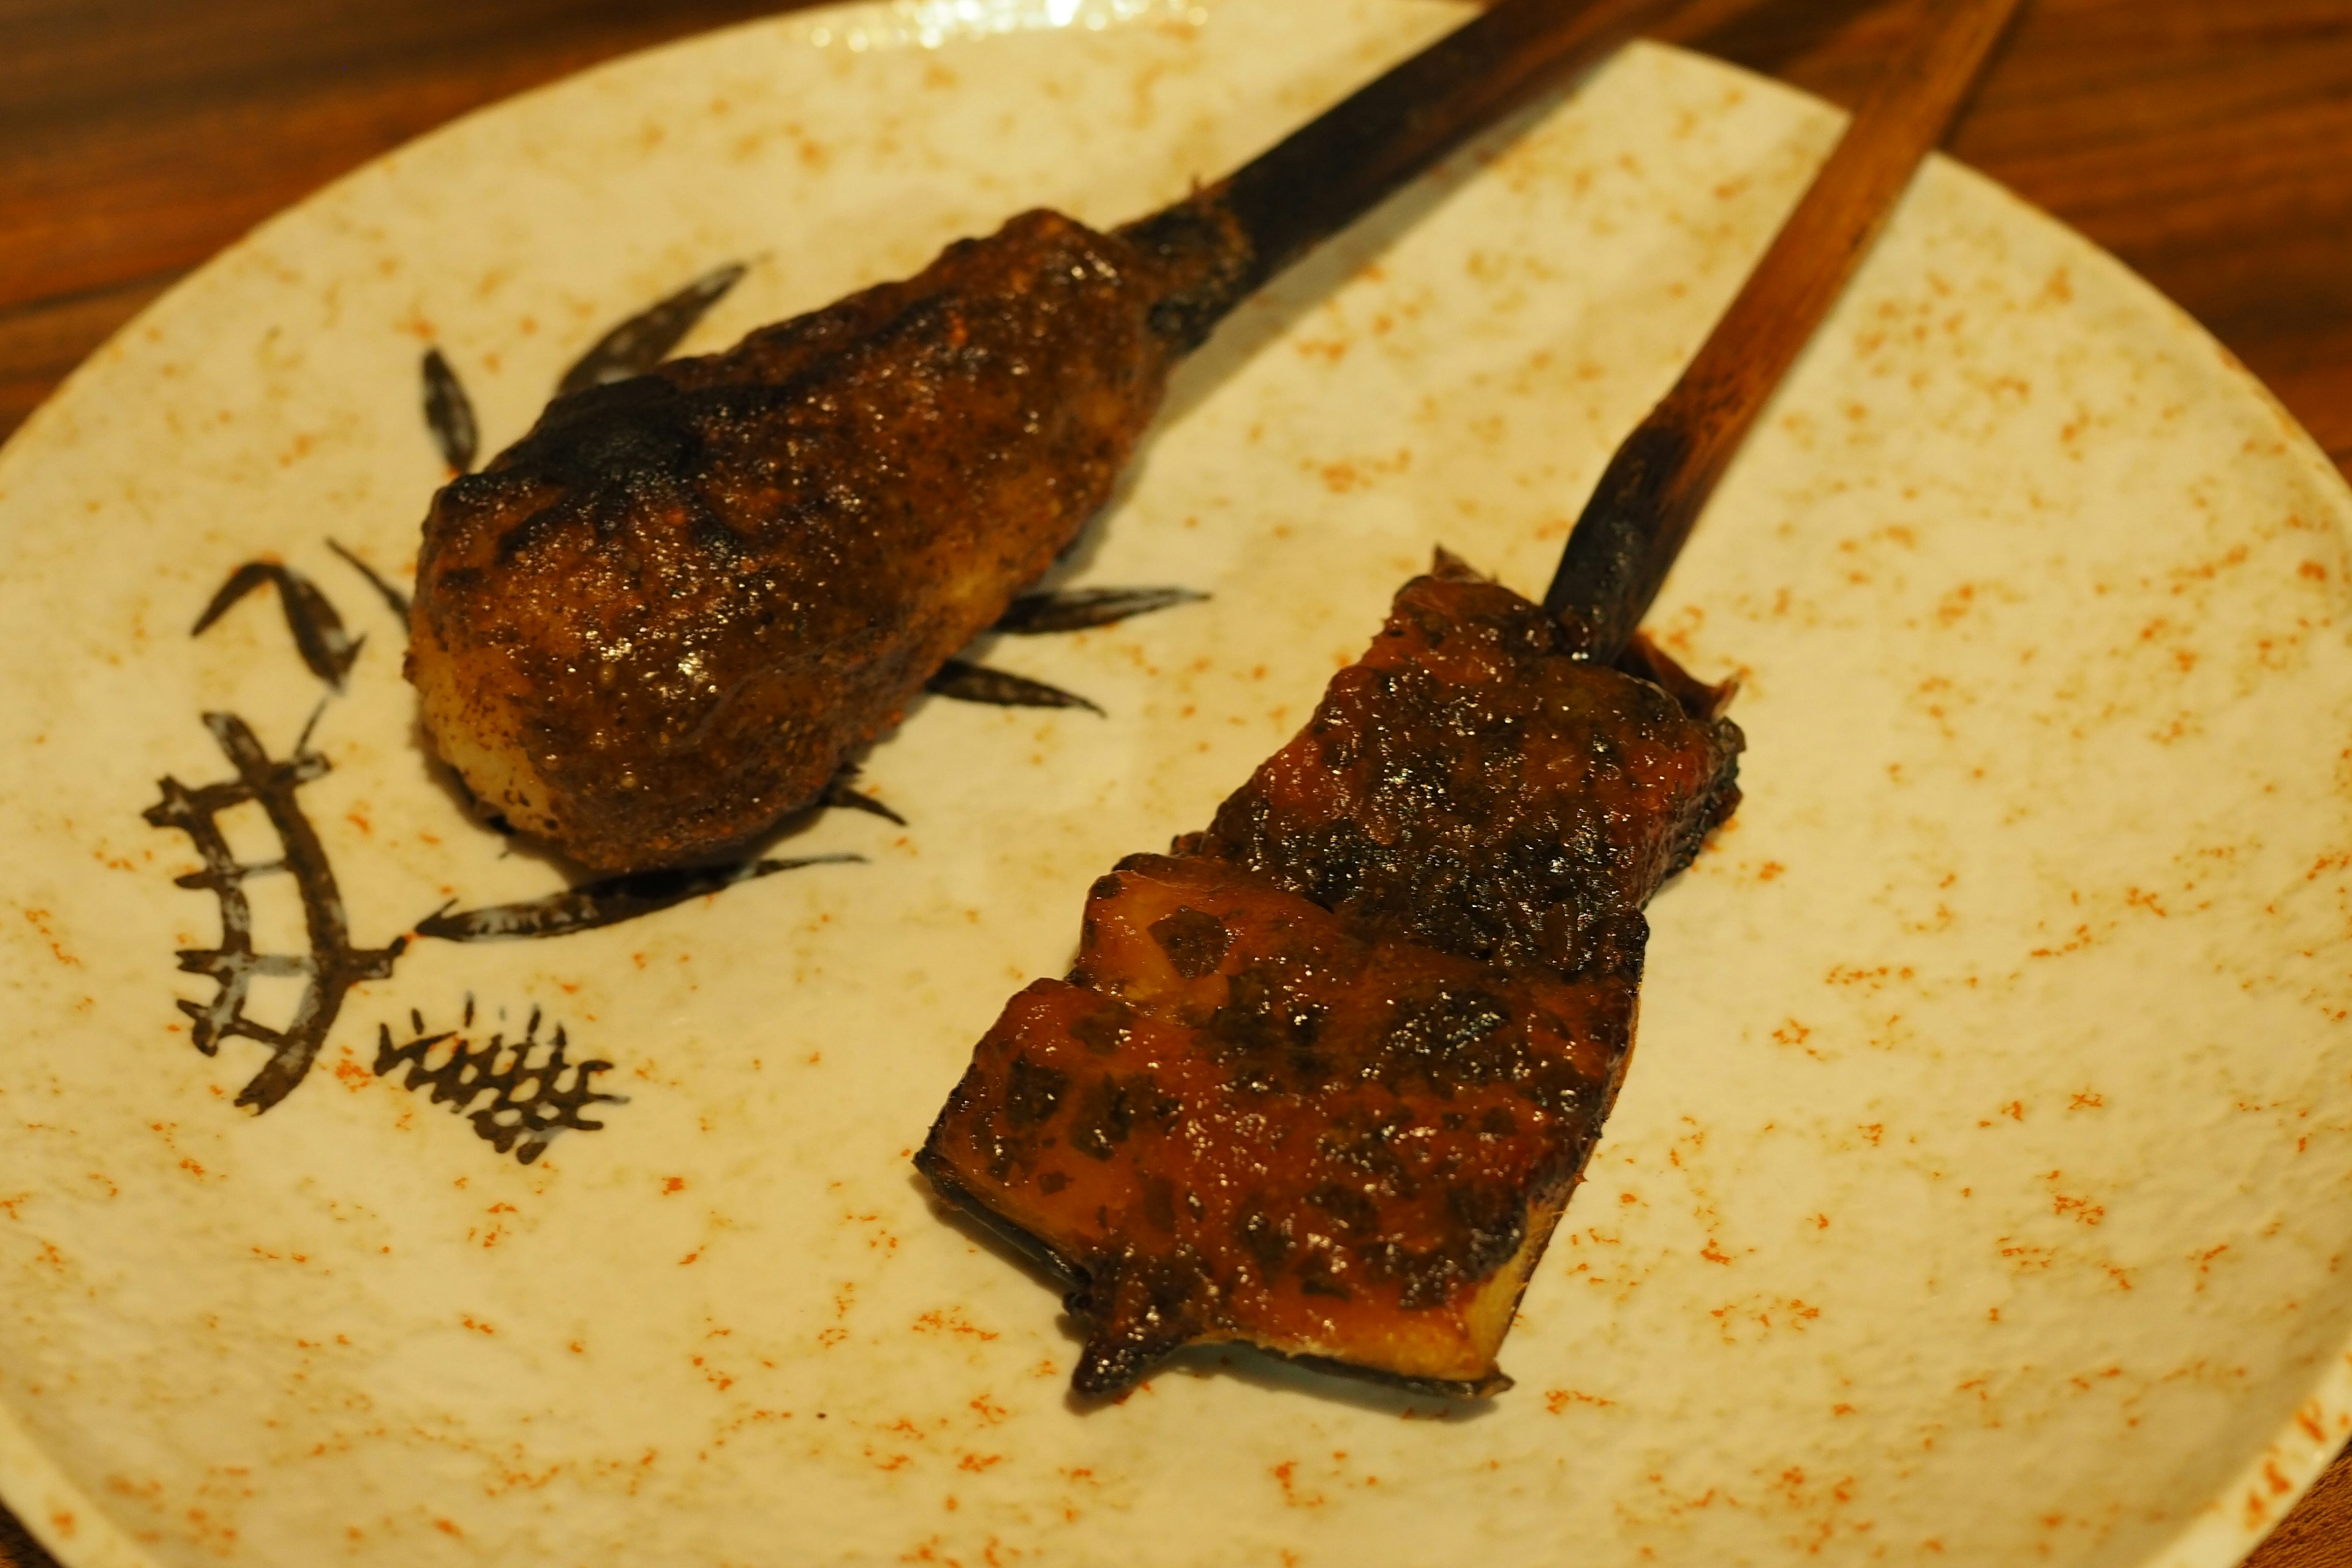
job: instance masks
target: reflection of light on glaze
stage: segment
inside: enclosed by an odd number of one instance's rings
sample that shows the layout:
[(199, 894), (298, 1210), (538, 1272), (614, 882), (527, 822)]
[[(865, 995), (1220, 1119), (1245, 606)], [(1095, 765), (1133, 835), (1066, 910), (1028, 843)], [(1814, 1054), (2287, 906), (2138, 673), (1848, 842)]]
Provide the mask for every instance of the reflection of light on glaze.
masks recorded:
[(1092, 31), (1157, 17), (1199, 26), (1206, 20), (1205, 11), (1189, 0), (895, 0), (894, 4), (832, 12), (808, 33), (808, 40), (818, 47), (843, 47), (854, 52), (916, 46), (931, 49), (949, 42), (1003, 33), (1082, 28)]

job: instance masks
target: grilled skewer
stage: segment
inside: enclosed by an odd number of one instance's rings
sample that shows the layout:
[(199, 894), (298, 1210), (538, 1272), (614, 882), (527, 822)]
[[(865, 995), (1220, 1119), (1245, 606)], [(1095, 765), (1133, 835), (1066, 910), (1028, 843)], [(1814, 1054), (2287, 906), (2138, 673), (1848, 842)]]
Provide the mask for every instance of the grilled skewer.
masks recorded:
[(1678, 386), (1620, 451), (1577, 529), (1543, 607), (1448, 561), (1403, 587), (1369, 652), (1333, 679), (1309, 723), (1171, 857), (1131, 857), (1091, 889), (1076, 968), (1015, 995), (950, 1095), (916, 1161), (941, 1194), (1063, 1274), (1088, 1335), (1073, 1380), (1081, 1394), (1117, 1394), (1184, 1344), (1236, 1342), (1427, 1392), (1476, 1397), (1509, 1386), (1495, 1358), (1530, 1274), (1586, 1163), (1628, 1062), (1647, 929), (1642, 908), (1736, 806), (1740, 731), (1717, 713), (1727, 692), (1695, 681), (1633, 631), (1729, 456), (1963, 99), (2018, 0), (1939, 0), (1915, 50), (1880, 87)]
[(732, 350), (558, 398), (521, 442), (437, 495), (425, 525), (408, 664), (428, 738), (487, 810), (599, 870), (635, 870), (725, 854), (817, 798), (846, 761), (893, 724), (929, 679), (1050, 564), (1104, 501), (1158, 406), (1170, 371), (1247, 293), (1473, 133), (1668, 9), (1672, 0), (1507, 0), (1340, 104), (1216, 186), (1108, 234), (1046, 211), (1020, 216), (990, 238), (958, 242), (921, 274), (753, 333)]
[(1171, 857), (1133, 856), (1091, 889), (1076, 969), (1020, 993), (980, 1045), (916, 1161), (942, 1194), (1003, 1231), (1072, 1281), (1071, 1308), (1091, 1326), (1073, 1382), (1086, 1394), (1117, 1393), (1183, 1343), (1238, 1341), (1308, 1361), (1376, 1372), (1423, 1392), (1477, 1396), (1508, 1385), (1494, 1360), (1521, 1289), (1597, 1136), (1627, 1063), (1646, 928), (1641, 906), (1734, 808), (1740, 735), (1694, 682), (1690, 706), (1657, 685), (1579, 658), (1539, 606), (1448, 560), (1405, 587), (1364, 658), (1335, 677), (1309, 723)]

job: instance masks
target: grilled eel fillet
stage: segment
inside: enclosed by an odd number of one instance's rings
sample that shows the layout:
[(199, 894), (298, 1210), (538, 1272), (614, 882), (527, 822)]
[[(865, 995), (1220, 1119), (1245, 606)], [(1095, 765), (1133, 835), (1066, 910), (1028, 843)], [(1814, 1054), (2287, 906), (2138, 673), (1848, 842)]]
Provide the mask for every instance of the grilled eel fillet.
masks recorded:
[(1739, 731), (1716, 715), (1726, 692), (1699, 686), (1644, 643), (1615, 669), (1571, 658), (1562, 630), (1536, 605), (1441, 557), (1438, 573), (1406, 584), (1369, 652), (1334, 678), (1310, 722), (1171, 856), (1133, 856), (1092, 888), (1076, 969), (1019, 993), (979, 1046), (916, 1160), (940, 1192), (1062, 1273), (1089, 1333), (1073, 1381), (1082, 1394), (1117, 1393), (1183, 1344), (1234, 1342), (1432, 1392), (1478, 1396), (1509, 1386), (1495, 1358), (1526, 1282), (1598, 1136), (1630, 1057), (1650, 896), (1736, 807)]
[(1252, 250), (1213, 192), (1108, 235), (1048, 211), (1026, 213), (989, 238), (957, 242), (920, 274), (752, 333), (732, 349), (557, 400), (521, 442), (436, 495), (425, 526), (407, 662), (429, 741), (486, 810), (597, 869), (638, 870), (724, 854), (814, 801), (855, 752), (890, 728), (926, 680), (1045, 570), (1104, 501), (1159, 404), (1171, 369), (1242, 293)]

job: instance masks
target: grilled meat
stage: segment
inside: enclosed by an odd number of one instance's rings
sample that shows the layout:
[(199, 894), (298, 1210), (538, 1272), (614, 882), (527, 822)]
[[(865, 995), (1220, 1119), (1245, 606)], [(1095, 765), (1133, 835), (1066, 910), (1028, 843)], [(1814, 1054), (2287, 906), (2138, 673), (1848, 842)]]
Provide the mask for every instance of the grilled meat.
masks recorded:
[(1574, 658), (1557, 626), (1526, 600), (1444, 561), (1439, 574), (1408, 584), (1369, 653), (1334, 679), (1310, 723), (1171, 857), (1133, 857), (1093, 888), (1075, 971), (1019, 993), (982, 1043), (917, 1159), (939, 1190), (1060, 1270), (1090, 1331), (1074, 1382), (1081, 1393), (1116, 1393), (1182, 1344), (1234, 1342), (1444, 1394), (1483, 1394), (1508, 1385), (1494, 1360), (1519, 1297), (1593, 1145), (1630, 1055), (1649, 898), (1735, 807), (1738, 730), (1715, 714), (1723, 694), (1691, 681), (1644, 644), (1633, 658), (1645, 679)]
[[(1309, 724), (1219, 808), (1210, 830), (1187, 847), (1240, 862), (1318, 901), (1444, 949), (1505, 966), (1582, 973), (1608, 968), (1646, 941), (1639, 911), (1655, 888), (1689, 863), (1703, 838), (1737, 805), (1735, 727), (1708, 728), (1663, 687), (1572, 657), (1564, 630), (1537, 605), (1452, 563), (1406, 585), (1366, 655), (1334, 677)], [(1646, 642), (1636, 658), (1662, 658)]]
[(558, 399), (520, 443), (436, 496), (425, 527), (407, 665), (430, 740), (486, 809), (598, 869), (632, 871), (724, 854), (814, 800), (855, 752), (893, 725), (923, 682), (1044, 571), (1103, 503), (1160, 402), (1169, 371), (1240, 294), (1251, 260), (1250, 246), (1211, 195), (1109, 235), (1042, 210), (1014, 219), (992, 237), (958, 242), (921, 273), (750, 335), (733, 349)]
[(1016, 996), (986, 1038), (925, 1152), (925, 1167), (941, 1186), (1041, 1241), (1085, 1284), (1074, 1307), (1095, 1324), (1075, 1379), (1084, 1393), (1115, 1392), (1185, 1342), (1240, 1339), (1295, 1356), (1347, 1358), (1430, 1385), (1485, 1387), (1520, 1285), (1613, 1090), (1631, 1023), (1634, 987), (1622, 973), (1581, 984), (1512, 973), (1359, 926), (1253, 872), (1219, 859), (1137, 857), (1095, 885), (1073, 979), (1038, 982)]

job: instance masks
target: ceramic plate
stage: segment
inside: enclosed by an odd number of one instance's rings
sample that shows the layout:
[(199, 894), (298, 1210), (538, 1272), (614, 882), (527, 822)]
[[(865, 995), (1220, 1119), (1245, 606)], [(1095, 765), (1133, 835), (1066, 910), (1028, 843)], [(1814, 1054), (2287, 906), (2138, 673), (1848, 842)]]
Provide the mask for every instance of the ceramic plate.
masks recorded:
[(1733, 827), (1662, 897), (1632, 1079), (1502, 1357), (1518, 1386), (1485, 1407), (1403, 1397), (1234, 1355), (1188, 1359), (1108, 1409), (1066, 1403), (1075, 1340), (1050, 1289), (933, 1211), (906, 1158), (1007, 994), (1066, 964), (1089, 879), (1191, 826), (1295, 727), (1437, 542), (1532, 590), (1608, 453), (1690, 353), (1839, 129), (1825, 107), (1698, 58), (1642, 47), (1403, 195), (1241, 313), (1186, 370), (1131, 482), (1064, 574), (1071, 585), (1188, 588), (1210, 597), (1077, 635), (996, 638), (975, 658), (1091, 700), (1101, 713), (927, 700), (869, 760), (863, 787), (905, 820), (839, 809), (765, 849), (772, 875), (593, 896), (468, 819), (418, 748), (394, 591), (446, 464), (420, 408), (429, 347), (495, 450), (613, 323), (730, 263), (745, 268), (683, 345), (714, 348), (1039, 204), (1117, 222), (1225, 167), (1462, 15), (1428, 0), (1286, 0), (1283, 5), (980, 2), (795, 15), (629, 60), (463, 121), (327, 191), (213, 263), (101, 352), (0, 456), (0, 828), (11, 851), (0, 929), (10, 1039), (0, 1060), (0, 1492), (76, 1568), (155, 1564), (1370, 1564), (1840, 1561), (2224, 1564), (2248, 1548), (2351, 1427), (2352, 722), (2344, 485), (2282, 412), (2187, 319), (2087, 245), (1958, 166), (1933, 165), (1718, 496), (1654, 623), (1702, 675), (1741, 675), (1748, 798)]

